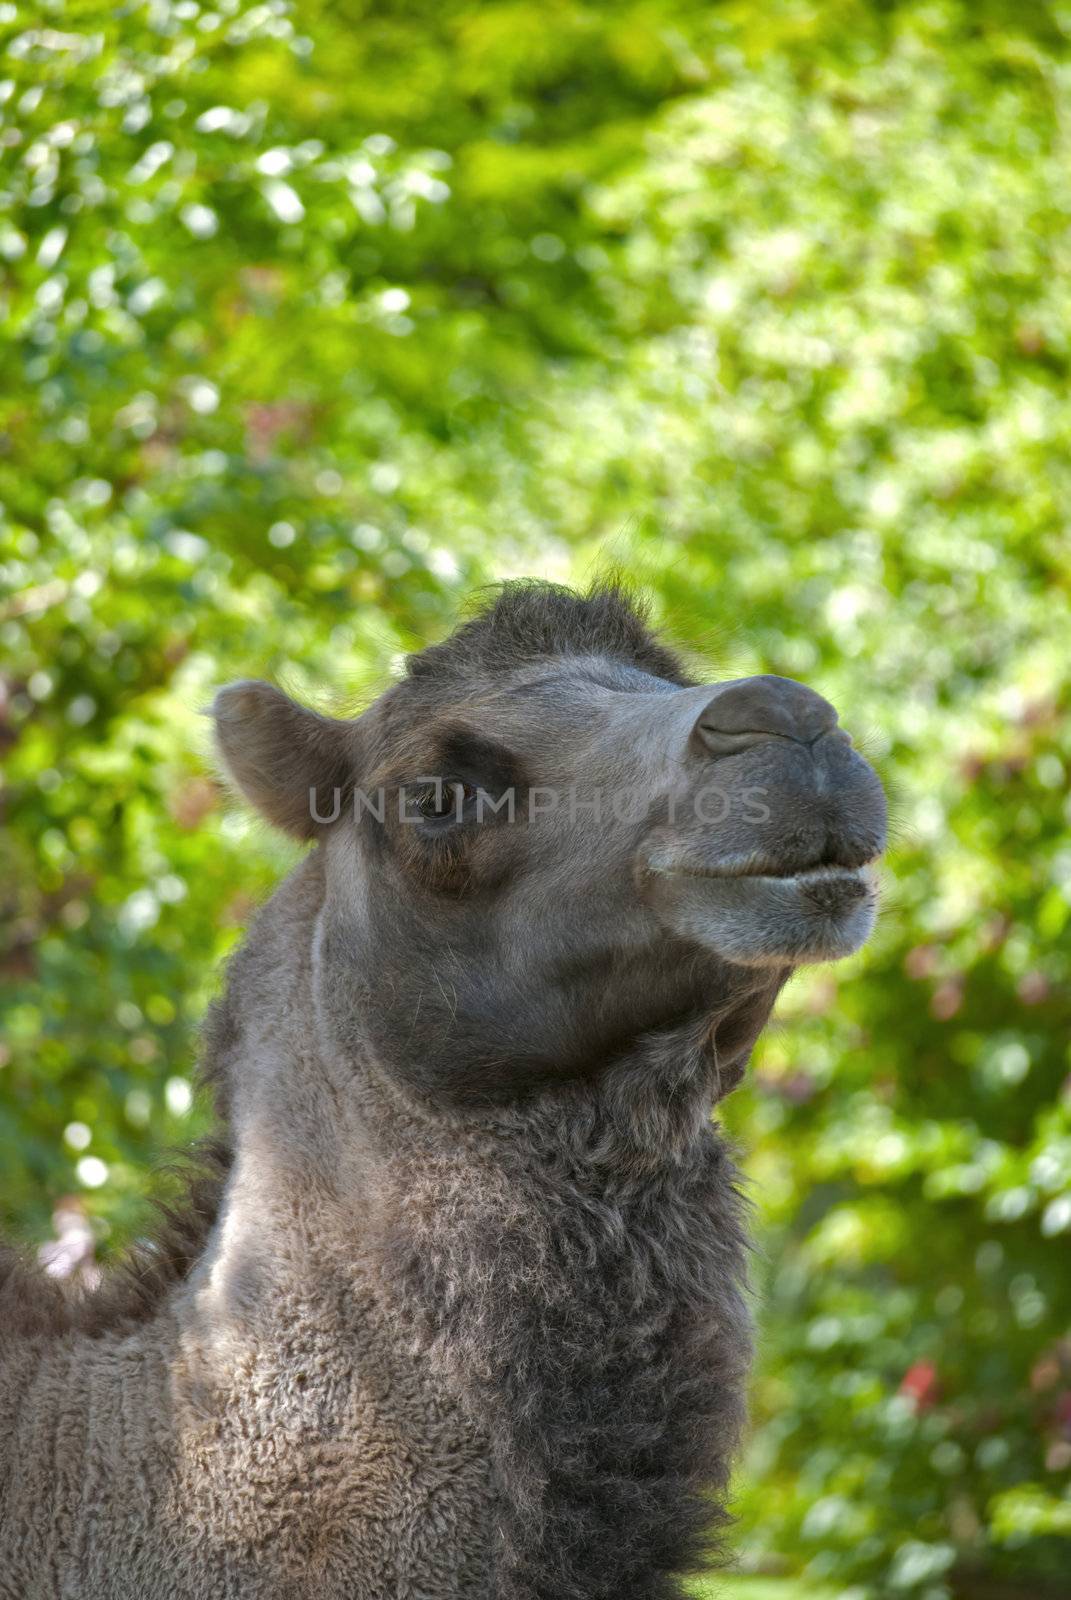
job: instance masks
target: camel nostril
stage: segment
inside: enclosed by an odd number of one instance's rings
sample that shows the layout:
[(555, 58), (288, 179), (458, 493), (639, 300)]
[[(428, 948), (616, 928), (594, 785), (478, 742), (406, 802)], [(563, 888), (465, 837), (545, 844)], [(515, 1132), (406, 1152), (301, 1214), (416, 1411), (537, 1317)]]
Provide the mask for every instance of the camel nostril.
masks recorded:
[(706, 754), (719, 756), (733, 754), (774, 736), (809, 744), (837, 727), (837, 714), (833, 707), (818, 694), (798, 682), (773, 675), (760, 675), (721, 686), (703, 710), (693, 727), (693, 737)]
[(743, 730), (736, 732), (725, 732), (716, 726), (702, 720), (696, 724), (694, 732), (696, 738), (709, 755), (725, 755), (734, 754), (760, 742), (768, 742), (771, 737), (776, 736), (767, 731), (753, 730)]

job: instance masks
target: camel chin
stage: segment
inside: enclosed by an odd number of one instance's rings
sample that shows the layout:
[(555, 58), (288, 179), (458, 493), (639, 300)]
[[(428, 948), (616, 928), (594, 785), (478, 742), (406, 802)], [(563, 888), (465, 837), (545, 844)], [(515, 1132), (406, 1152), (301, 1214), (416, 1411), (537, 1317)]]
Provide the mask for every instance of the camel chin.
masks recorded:
[(740, 966), (793, 966), (839, 960), (856, 952), (868, 939), (876, 923), (877, 881), (871, 868), (822, 867), (788, 875), (728, 874), (680, 865), (656, 869), (657, 891), (653, 897), (661, 920), (676, 934)]

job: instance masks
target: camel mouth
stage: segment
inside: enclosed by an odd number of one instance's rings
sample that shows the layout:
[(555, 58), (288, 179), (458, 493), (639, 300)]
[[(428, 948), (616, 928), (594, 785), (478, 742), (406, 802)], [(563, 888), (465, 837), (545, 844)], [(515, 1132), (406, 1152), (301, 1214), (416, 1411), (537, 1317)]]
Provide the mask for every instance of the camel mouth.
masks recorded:
[(805, 868), (787, 868), (783, 870), (764, 865), (703, 865), (677, 864), (651, 869), (664, 876), (678, 876), (724, 880), (740, 880), (786, 882), (817, 886), (827, 884), (868, 883), (878, 858), (874, 858), (857, 866), (849, 866), (834, 862), (823, 863)]
[(756, 966), (800, 965), (840, 959), (859, 950), (873, 930), (877, 906), (877, 880), (872, 863), (850, 867), (828, 864), (794, 871), (776, 872), (683, 862), (649, 866), (654, 904), (662, 920), (678, 933), (738, 964)]

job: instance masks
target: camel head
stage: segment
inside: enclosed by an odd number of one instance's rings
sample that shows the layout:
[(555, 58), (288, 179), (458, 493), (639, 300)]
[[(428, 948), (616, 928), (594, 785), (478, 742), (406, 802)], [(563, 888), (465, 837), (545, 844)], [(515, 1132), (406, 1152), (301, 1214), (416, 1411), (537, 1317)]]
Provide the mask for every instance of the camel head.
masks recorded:
[(604, 1070), (642, 1038), (664, 1030), (704, 1028), (722, 1068), (737, 1076), (783, 982), (797, 965), (845, 957), (867, 939), (875, 914), (874, 862), (884, 846), (886, 819), (882, 787), (823, 698), (796, 681), (770, 676), (697, 684), (622, 595), (610, 587), (583, 598), (548, 585), (507, 585), (490, 606), (443, 642), (409, 658), (406, 674), (356, 720), (337, 720), (303, 709), (266, 683), (238, 683), (220, 692), (214, 710), (222, 758), (238, 788), (278, 827), (318, 843), (325, 887), (311, 961), (319, 1021), (342, 1058), (370, 1052), (417, 1094), (458, 1104), (505, 1100)]

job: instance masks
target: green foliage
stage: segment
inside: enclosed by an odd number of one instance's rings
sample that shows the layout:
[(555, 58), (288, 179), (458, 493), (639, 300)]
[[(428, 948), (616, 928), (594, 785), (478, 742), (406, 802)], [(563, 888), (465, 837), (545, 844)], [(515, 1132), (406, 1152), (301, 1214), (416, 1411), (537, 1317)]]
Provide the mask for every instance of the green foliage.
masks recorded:
[(689, 1591), (697, 1600), (837, 1600), (838, 1591), (825, 1587), (816, 1587), (808, 1583), (806, 1588), (791, 1580), (719, 1575), (692, 1585)]
[(884, 917), (872, 947), (847, 967), (799, 978), (728, 1117), (748, 1155), (763, 1232), (764, 1337), (752, 1455), (740, 1482), (744, 1558), (864, 1593), (942, 1598), (1000, 1578), (1040, 1594), (1067, 1572), (1071, 1531), (1071, 1091), (1071, 850), (1067, 794), (1071, 459), (1068, 92), (1071, 14), (1060, 7), (940, 0), (917, 4), (532, 3), (188, 0), (42, 0), (0, 6), (0, 322), (0, 595), (4, 1041), (0, 1051), (0, 1223), (39, 1241), (57, 1197), (78, 1192), (109, 1251), (136, 1228), (151, 1160), (205, 1122), (189, 1095), (197, 1020), (248, 911), (294, 856), (219, 800), (197, 711), (230, 675), (280, 674), (297, 692), (354, 704), (389, 672), (395, 653), (441, 633), (472, 583), (521, 570), (580, 577), (608, 557), (645, 584), (676, 634), (727, 670), (799, 675), (836, 700), (889, 781), (897, 817)]

